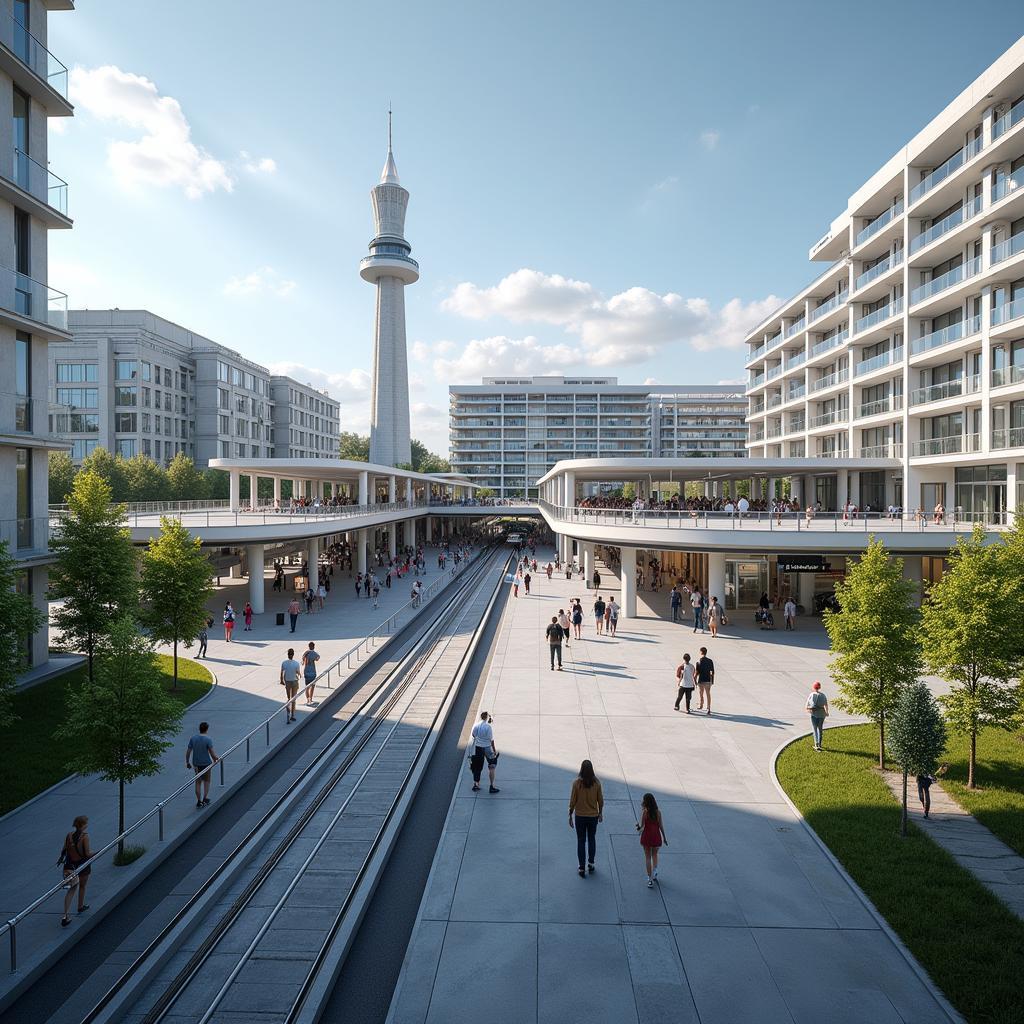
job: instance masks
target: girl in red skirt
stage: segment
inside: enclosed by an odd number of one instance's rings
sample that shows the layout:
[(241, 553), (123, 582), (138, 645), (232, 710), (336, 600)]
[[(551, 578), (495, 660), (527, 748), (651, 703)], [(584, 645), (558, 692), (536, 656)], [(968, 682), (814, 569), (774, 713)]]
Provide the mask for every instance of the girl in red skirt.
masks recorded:
[(662, 817), (654, 796), (650, 793), (645, 793), (642, 799), (642, 810), (640, 822), (635, 826), (640, 833), (640, 843), (644, 850), (647, 875), (647, 884), (650, 889), (658, 877), (658, 850), (663, 845), (668, 846), (668, 841), (664, 831)]

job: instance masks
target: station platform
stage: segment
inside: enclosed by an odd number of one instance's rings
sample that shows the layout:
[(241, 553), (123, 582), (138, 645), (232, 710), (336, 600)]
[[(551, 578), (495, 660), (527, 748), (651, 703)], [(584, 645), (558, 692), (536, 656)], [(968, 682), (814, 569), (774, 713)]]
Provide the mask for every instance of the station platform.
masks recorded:
[[(801, 620), (798, 633), (762, 632), (742, 613), (715, 639), (669, 620), (666, 591), (638, 594), (638, 617), (621, 621), (617, 637), (597, 637), (585, 583), (537, 572), (530, 597), (508, 598), (480, 707), (493, 714), (500, 793), (472, 792), (468, 771), (456, 788), (390, 1011), (389, 1024), (441, 1024), (471, 1016), (513, 1024), (563, 1024), (567, 1022), (746, 1024), (797, 1022), (946, 1022), (957, 1019), (791, 810), (772, 781), (770, 765), (780, 744), (808, 730), (804, 701), (815, 678), (827, 684), (827, 638), (818, 620)], [(583, 758), (592, 759), (606, 798), (594, 876), (577, 875), (576, 840), (566, 818), (570, 788)], [(716, 663), (712, 716), (675, 712), (675, 668), (685, 651), (695, 658), (703, 645)], [(662, 850), (659, 882), (649, 890), (635, 826), (644, 792), (656, 794), (670, 844)], [(564, 672), (550, 671), (543, 628), (577, 595), (585, 607), (583, 638), (563, 650)], [(602, 564), (602, 593), (617, 592), (617, 580)], [(830, 726), (853, 720), (836, 711)]]

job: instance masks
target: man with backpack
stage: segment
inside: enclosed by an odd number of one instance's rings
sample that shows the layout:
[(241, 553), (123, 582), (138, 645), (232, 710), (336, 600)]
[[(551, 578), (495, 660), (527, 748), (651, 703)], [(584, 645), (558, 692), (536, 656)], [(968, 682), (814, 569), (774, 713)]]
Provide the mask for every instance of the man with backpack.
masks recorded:
[(549, 645), (550, 661), (550, 666), (552, 671), (554, 670), (556, 657), (558, 662), (558, 670), (562, 672), (562, 652), (561, 647), (562, 641), (565, 635), (563, 628), (560, 624), (557, 616), (552, 616), (550, 624), (546, 627), (545, 634)]

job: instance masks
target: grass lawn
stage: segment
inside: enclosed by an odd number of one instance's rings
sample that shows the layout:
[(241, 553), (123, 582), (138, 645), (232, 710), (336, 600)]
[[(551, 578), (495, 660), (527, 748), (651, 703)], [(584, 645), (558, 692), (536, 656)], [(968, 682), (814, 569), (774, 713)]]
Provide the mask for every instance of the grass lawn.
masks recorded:
[[(63, 743), (54, 737), (55, 730), (64, 722), (66, 690), (85, 676), (87, 670), (83, 667), (49, 680), (15, 695), (13, 699), (13, 709), (18, 720), (0, 730), (0, 747), (5, 753), (0, 765), (0, 814), (5, 813), (67, 776), (66, 759)], [(171, 656), (157, 655), (170, 694), (188, 706), (208, 692), (212, 684), (212, 677), (207, 669), (195, 662), (179, 658), (179, 690), (171, 692), (172, 662)]]
[(912, 825), (905, 840), (898, 836), (900, 809), (876, 768), (878, 735), (872, 725), (859, 725), (826, 730), (826, 753), (817, 755), (806, 738), (786, 747), (778, 761), (778, 777), (790, 798), (942, 990), (971, 1024), (997, 1024), (1022, 1019), (1018, 975), (1024, 957), (1024, 923), (946, 852)]
[(1020, 734), (997, 729), (985, 729), (979, 735), (977, 744), (976, 789), (971, 790), (966, 787), (969, 744), (968, 737), (951, 736), (945, 760), (950, 767), (941, 780), (943, 787), (967, 810), (1020, 855), (1024, 855), (1024, 741)]

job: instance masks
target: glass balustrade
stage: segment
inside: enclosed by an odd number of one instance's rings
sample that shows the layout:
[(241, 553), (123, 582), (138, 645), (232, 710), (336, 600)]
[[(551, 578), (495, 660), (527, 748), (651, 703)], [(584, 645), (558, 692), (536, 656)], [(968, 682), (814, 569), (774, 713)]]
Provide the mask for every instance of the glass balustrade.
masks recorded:
[(888, 224), (896, 217), (902, 214), (904, 209), (903, 199), (900, 199), (891, 207), (872, 221), (859, 232), (855, 240), (855, 245), (859, 245), (866, 241)]
[(911, 304), (915, 304), (925, 299), (935, 295), (963, 281), (968, 280), (981, 272), (983, 262), (982, 257), (977, 257), (915, 288), (911, 293)]
[(984, 139), (980, 137), (971, 141), (924, 177), (910, 192), (910, 203), (914, 203), (933, 189), (981, 151)]
[(903, 250), (900, 249), (890, 255), (885, 259), (865, 271), (855, 279), (854, 290), (859, 290), (874, 280), (903, 262)]
[(980, 213), (983, 203), (983, 196), (978, 196), (966, 202), (958, 209), (930, 227), (911, 239), (910, 248), (911, 253), (915, 252), (958, 227)]
[(911, 346), (911, 354), (917, 354), (964, 339), (980, 332), (981, 328), (981, 319), (979, 315), (930, 333), (912, 341)]

